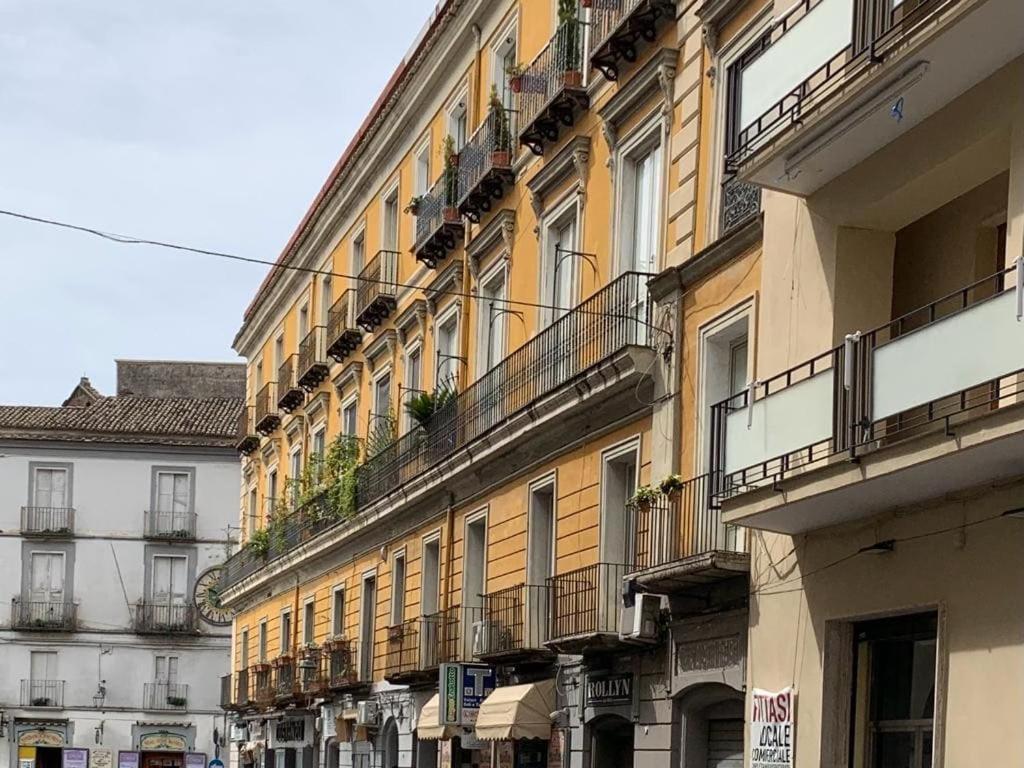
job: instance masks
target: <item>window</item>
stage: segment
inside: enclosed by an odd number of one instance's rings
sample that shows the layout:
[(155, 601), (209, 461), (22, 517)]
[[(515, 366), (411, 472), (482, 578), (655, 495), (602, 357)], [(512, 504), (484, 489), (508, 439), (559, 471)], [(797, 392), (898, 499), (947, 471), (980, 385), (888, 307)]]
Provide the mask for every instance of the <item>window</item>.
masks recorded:
[(867, 768), (926, 768), (932, 764), (934, 714), (935, 710), (937, 643), (937, 614), (933, 612), (858, 622), (853, 625), (853, 699), (850, 726), (853, 737), (851, 748), (853, 764)]
[(31, 506), (47, 508), (64, 508), (69, 506), (68, 481), (68, 471), (62, 468), (36, 467), (33, 471), (33, 494)]
[(463, 91), (448, 110), (447, 126), (448, 134), (453, 138), (455, 151), (459, 152), (464, 147), (469, 136), (468, 131), (468, 93)]
[(435, 386), (439, 388), (446, 386), (456, 390), (458, 383), (459, 344), (458, 321), (458, 313), (456, 309), (437, 322), (435, 330), (436, 364)]
[(30, 651), (30, 678), (33, 683), (40, 681), (53, 681), (57, 679), (57, 652), (51, 651)]
[(188, 592), (187, 575), (187, 556), (153, 555), (153, 562), (151, 596), (151, 600), (154, 605), (178, 607), (186, 605)]
[(431, 183), (430, 143), (428, 139), (420, 148), (416, 154), (415, 169), (415, 190), (414, 194), (418, 196), (423, 196), (429, 191)]
[(357, 275), (361, 272), (365, 264), (365, 232), (361, 231), (353, 240), (352, 245), (352, 273)]
[(265, 619), (260, 622), (258, 629), (258, 662), (263, 663), (267, 662), (268, 642), (267, 644), (268, 636), (267, 620)]
[(358, 434), (357, 417), (358, 402), (354, 397), (353, 399), (345, 403), (342, 408), (341, 420), (342, 422), (342, 433), (347, 436), (355, 436)]
[(532, 485), (529, 490), (528, 520), (527, 583), (531, 585), (544, 585), (547, 578), (554, 574), (555, 500), (555, 489), (554, 476)]
[(376, 577), (371, 575), (363, 577), (360, 611), (360, 638), (359, 649), (360, 675), (362, 680), (371, 680), (373, 668), (373, 651), (375, 628), (376, 600)]
[[(32, 552), (30, 556), (29, 571), (29, 599), (31, 603), (37, 604), (41, 615), (48, 613), (48, 605), (64, 603), (65, 599), (65, 556), (63, 552)], [(34, 609), (32, 613), (37, 614)]]
[(463, 607), (481, 607), (482, 597), (485, 591), (486, 573), (487, 520), (486, 515), (481, 515), (467, 522), (465, 534), (465, 568), (463, 588)]
[(302, 473), (302, 458), (301, 447), (297, 447), (290, 453), (289, 462), (289, 481), (291, 493), (291, 500), (293, 504), (297, 503), (300, 493), (300, 480)]
[(290, 610), (284, 610), (280, 616), (280, 655), (286, 655), (291, 649), (292, 631), (292, 618)]
[[(333, 301), (332, 280), (330, 276), (325, 276), (321, 282), (320, 319), (318, 324), (326, 328), (329, 324), (329, 314)], [(328, 263), (324, 269), (331, 269), (332, 264)]]
[[(422, 348), (418, 345), (409, 349), (406, 354), (405, 377), (405, 390), (403, 400), (403, 406), (418, 395), (422, 388)], [(417, 424), (410, 414), (405, 413), (405, 427), (408, 432)]]
[(178, 680), (179, 657), (170, 655), (155, 655), (154, 677), (154, 681), (158, 683), (171, 684), (175, 684)]
[(631, 562), (635, 521), (631, 520), (627, 512), (628, 502), (637, 488), (639, 479), (639, 441), (633, 441), (628, 444), (605, 451), (602, 457), (601, 493), (600, 560), (604, 562), (617, 563)]
[(298, 337), (300, 341), (304, 339), (309, 330), (309, 306), (307, 302), (300, 308), (298, 322)]
[(191, 474), (187, 472), (180, 472), (158, 471), (156, 475), (156, 511), (167, 513), (186, 513), (191, 511)]
[(501, 36), (492, 50), (492, 61), (493, 61), (491, 82), (499, 94), (506, 109), (512, 110), (515, 106), (515, 98), (509, 84), (508, 71), (517, 64), (516, 27), (513, 25)]
[(239, 660), (239, 669), (247, 669), (249, 665), (249, 630), (246, 628), (242, 630), (240, 637)]
[(332, 635), (336, 637), (341, 636), (345, 634), (345, 587), (336, 587), (332, 594)]
[[(728, 312), (719, 319), (713, 321), (700, 331), (699, 391), (698, 429), (701, 448), (698, 461), (705, 462), (710, 450), (710, 429), (708, 425), (712, 406), (744, 391), (750, 379), (748, 331), (752, 307), (748, 303)], [(699, 465), (697, 470), (702, 470), (703, 466)]]
[(421, 611), (425, 616), (437, 613), (439, 609), (440, 563), (440, 536), (435, 536), (434, 538), (424, 541), (421, 568)]
[(401, 624), (404, 619), (405, 610), (406, 576), (406, 555), (403, 550), (394, 555), (392, 565), (392, 583), (391, 618), (390, 625), (395, 626)]
[(259, 518), (258, 507), (257, 490), (255, 486), (249, 489), (247, 505), (248, 523), (247, 528), (250, 535), (259, 529)]
[[(275, 370), (279, 370), (284, 361), (284, 339), (283, 334), (278, 336), (275, 342)], [(280, 385), (284, 386), (286, 382), (279, 382)]]
[(574, 304), (574, 285), (577, 259), (582, 258), (577, 255), (577, 210), (575, 200), (546, 223), (544, 237), (544, 252), (541, 278), (542, 284), (542, 302), (556, 308), (545, 310), (546, 324), (550, 324), (565, 314)]
[(323, 462), (326, 449), (326, 427), (324, 426), (314, 432), (311, 447), (312, 453), (311, 458), (315, 463), (317, 478), (318, 482), (322, 478)]
[(661, 241), (660, 215), (662, 191), (662, 156), (659, 125), (631, 147), (624, 150), (621, 162), (619, 200), (620, 252), (619, 267), (621, 273), (632, 271), (647, 273), (657, 273)]
[(741, 336), (733, 341), (730, 345), (729, 374), (729, 396), (737, 395), (747, 387), (748, 381), (748, 344), (746, 336)]
[(498, 268), (480, 281), (479, 293), (480, 299), (477, 303), (478, 312), (477, 351), (476, 358), (478, 362), (477, 378), (481, 377), (497, 365), (505, 357), (507, 320), (506, 287), (506, 274), (505, 265), (501, 264)]
[(303, 643), (309, 645), (315, 641), (315, 600), (311, 599), (304, 604), (303, 609)]
[(266, 515), (269, 521), (270, 516), (273, 515), (277, 497), (277, 482), (278, 474), (276, 468), (269, 471), (267, 477), (267, 487), (265, 499), (266, 507)]
[(255, 376), (256, 386), (257, 393), (263, 387), (265, 379), (264, 374), (263, 362), (262, 359), (256, 364)]
[(396, 184), (385, 196), (382, 203), (382, 241), (384, 250), (397, 251), (399, 246), (398, 240), (399, 222), (399, 188)]
[(374, 415), (378, 419), (389, 416), (391, 409), (390, 401), (391, 385), (391, 372), (387, 372), (375, 380), (374, 385)]

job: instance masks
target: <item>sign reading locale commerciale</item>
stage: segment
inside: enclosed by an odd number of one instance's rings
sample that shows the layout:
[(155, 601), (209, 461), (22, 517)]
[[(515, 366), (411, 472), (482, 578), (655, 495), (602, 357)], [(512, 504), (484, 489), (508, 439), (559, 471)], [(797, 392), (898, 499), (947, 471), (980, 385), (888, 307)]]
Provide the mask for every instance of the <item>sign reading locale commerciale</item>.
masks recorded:
[(795, 764), (794, 754), (795, 740), (795, 694), (791, 687), (778, 692), (770, 692), (759, 689), (753, 691), (750, 725), (750, 768), (792, 768)]

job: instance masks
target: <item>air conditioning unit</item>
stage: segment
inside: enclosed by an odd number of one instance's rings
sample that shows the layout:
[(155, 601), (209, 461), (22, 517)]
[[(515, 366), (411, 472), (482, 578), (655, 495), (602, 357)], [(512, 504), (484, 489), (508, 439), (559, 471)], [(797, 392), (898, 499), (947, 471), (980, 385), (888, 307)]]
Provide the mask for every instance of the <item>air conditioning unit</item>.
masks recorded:
[(356, 725), (364, 727), (376, 727), (379, 715), (378, 702), (371, 700), (365, 700), (357, 703), (357, 708)]
[(620, 616), (619, 629), (619, 635), (622, 640), (640, 643), (656, 643), (658, 639), (658, 630), (661, 607), (661, 596), (653, 594), (642, 594), (636, 594), (633, 606), (623, 608)]
[(248, 730), (246, 726), (238, 723), (231, 723), (230, 738), (232, 742), (244, 742), (248, 741)]
[(489, 621), (482, 620), (473, 622), (472, 629), (472, 651), (473, 655), (478, 657), (488, 652), (490, 648), (489, 642), (492, 628)]

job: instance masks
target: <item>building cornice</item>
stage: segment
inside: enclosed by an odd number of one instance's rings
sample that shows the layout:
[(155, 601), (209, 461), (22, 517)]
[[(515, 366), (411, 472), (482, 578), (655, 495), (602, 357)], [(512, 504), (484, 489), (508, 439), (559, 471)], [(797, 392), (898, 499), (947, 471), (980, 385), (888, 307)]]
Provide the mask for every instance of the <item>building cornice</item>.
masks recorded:
[[(427, 310), (431, 314), (436, 314), (440, 302), (452, 293), (461, 294), (463, 290), (463, 261), (459, 259), (453, 259), (423, 289), (426, 299)], [(457, 302), (459, 297), (455, 296)]]
[(670, 112), (672, 108), (677, 64), (679, 53), (675, 49), (663, 48), (651, 57), (649, 61), (614, 94), (597, 112), (602, 121), (602, 129), (612, 157), (618, 144), (618, 130), (621, 123), (628, 117), (635, 114), (638, 108), (657, 91), (661, 89), (663, 100), (663, 111)]

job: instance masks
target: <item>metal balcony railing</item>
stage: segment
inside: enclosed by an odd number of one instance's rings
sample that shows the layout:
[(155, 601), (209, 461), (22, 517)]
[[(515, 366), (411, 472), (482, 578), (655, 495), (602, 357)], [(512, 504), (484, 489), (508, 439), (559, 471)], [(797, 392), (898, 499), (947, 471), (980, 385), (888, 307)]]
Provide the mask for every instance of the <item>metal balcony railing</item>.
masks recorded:
[(540, 398), (573, 380), (587, 370), (630, 346), (648, 344), (648, 324), (649, 306), (646, 284), (650, 276), (639, 273), (626, 273), (562, 316), (456, 396), (448, 399), (431, 420), (427, 428), (416, 427), (379, 452), (357, 468), (357, 506), (362, 509), (473, 441)]
[(284, 655), (274, 660), (272, 664), (273, 676), (273, 687), (275, 699), (288, 699), (300, 693), (299, 681), (296, 673), (296, 659), (290, 655)]
[(271, 434), (279, 427), (281, 420), (277, 409), (276, 382), (268, 382), (257, 393), (255, 405), (255, 425), (258, 432), (262, 435), (267, 436)]
[(335, 639), (325, 643), (322, 656), (323, 675), (329, 688), (335, 690), (341, 690), (370, 682), (363, 679), (359, 662), (359, 644), (357, 640), (341, 639)]
[(64, 698), (65, 680), (22, 679), (20, 683), (20, 706), (25, 707), (36, 707), (59, 708), (64, 706)]
[(414, 250), (415, 258), (432, 269), (457, 247), (464, 235), (464, 227), (459, 210), (461, 155), (457, 155), (453, 160), (458, 165), (445, 167), (441, 176), (427, 193), (421, 197), (416, 214), (416, 236)]
[(640, 46), (645, 42), (650, 43), (656, 39), (659, 26), (673, 22), (676, 17), (676, 4), (674, 0), (593, 0), (590, 19), (593, 51), (590, 58), (592, 65), (603, 73), (606, 78), (613, 81), (618, 80), (621, 62), (636, 62)]
[(277, 407), (286, 413), (290, 413), (303, 404), (305, 397), (305, 393), (298, 383), (298, 354), (293, 354), (286, 357), (278, 369), (277, 390)]
[(400, 254), (394, 251), (380, 250), (359, 274), (356, 290), (356, 319), (358, 326), (367, 332), (371, 332), (384, 322), (395, 310), (396, 306), (398, 271), (398, 261)]
[(551, 591), (551, 630), (549, 641), (555, 641), (601, 634), (617, 634), (619, 630), (619, 619), (622, 608), (622, 596), (623, 578), (632, 568), (623, 564), (598, 563), (549, 578), (547, 583)]
[(21, 508), (21, 533), (25, 535), (48, 536), (58, 537), (71, 535), (74, 530), (74, 508), (67, 507), (25, 506)]
[(381, 650), (384, 660), (385, 678), (389, 680), (406, 680), (432, 673), (441, 663), (452, 663), (462, 660), (464, 656), (461, 631), (462, 615), (461, 607), (457, 605), (435, 613), (408, 620), (390, 628), (388, 638), (380, 643)]
[(171, 510), (145, 510), (144, 515), (144, 537), (151, 539), (187, 541), (195, 539), (197, 526), (197, 514), (191, 511)]
[(249, 456), (259, 448), (260, 440), (260, 435), (257, 429), (255, 407), (251, 405), (246, 405), (240, 410), (238, 423), (236, 447), (240, 454)]
[(189, 604), (176, 604), (145, 602), (140, 601), (136, 606), (134, 614), (134, 628), (137, 633), (148, 634), (189, 634), (197, 631), (197, 625), (194, 607)]
[(297, 379), (299, 386), (307, 392), (313, 392), (329, 375), (330, 370), (327, 361), (327, 329), (323, 326), (313, 327), (300, 343), (297, 361)]
[(473, 625), (473, 656), (484, 659), (498, 657), (517, 656), (532, 653), (547, 653), (544, 644), (548, 639), (550, 624), (550, 587), (546, 585), (533, 585), (521, 584), (484, 595), (480, 620)]
[(761, 210), (761, 187), (740, 181), (736, 176), (731, 176), (722, 184), (721, 223), (721, 235), (725, 235), (759, 214)]
[(236, 671), (234, 679), (233, 702), (236, 707), (242, 707), (248, 705), (252, 699), (252, 691), (250, 683), (250, 669), (249, 667)]
[(572, 126), (579, 111), (589, 108), (589, 99), (584, 84), (583, 70), (585, 37), (585, 25), (579, 21), (562, 23), (548, 44), (518, 78), (513, 78), (513, 90), (518, 91), (518, 108), (520, 123), (520, 142), (537, 155), (543, 155), (545, 142), (557, 141), (561, 127)]
[(516, 112), (492, 106), (486, 118), (459, 153), (458, 211), (475, 224), (479, 222), (483, 213), (491, 211), (494, 204), (501, 199), (514, 182), (512, 166), (516, 145)]
[(188, 685), (163, 681), (157, 681), (143, 684), (143, 709), (162, 711), (183, 711), (187, 708), (188, 700)]
[(16, 630), (39, 631), (73, 631), (77, 623), (77, 605), (71, 601), (38, 601), (16, 597), (12, 599), (11, 612), (11, 620), (12, 628)]
[(356, 321), (356, 289), (347, 289), (329, 310), (327, 330), (327, 355), (337, 362), (342, 362), (357, 349), (362, 340), (362, 333)]
[(629, 502), (626, 513), (634, 526), (634, 557), (632, 565), (635, 570), (642, 570), (682, 560), (689, 557), (714, 552), (746, 552), (746, 540), (735, 527), (723, 524), (720, 506), (714, 496), (716, 482), (710, 474), (704, 474), (684, 482), (681, 488), (669, 494), (660, 493), (650, 500)]
[(219, 704), (222, 709), (227, 710), (236, 709), (237, 703), (233, 696), (234, 692), (233, 686), (234, 678), (233, 674), (221, 675), (220, 682), (220, 693)]
[(250, 687), (249, 702), (264, 706), (272, 704), (275, 698), (275, 684), (273, 671), (269, 663), (259, 663), (250, 667), (248, 676)]
[(420, 619), (409, 619), (398, 625), (389, 628), (387, 640), (377, 642), (380, 649), (378, 655), (384, 658), (384, 679), (391, 681), (421, 670)]

